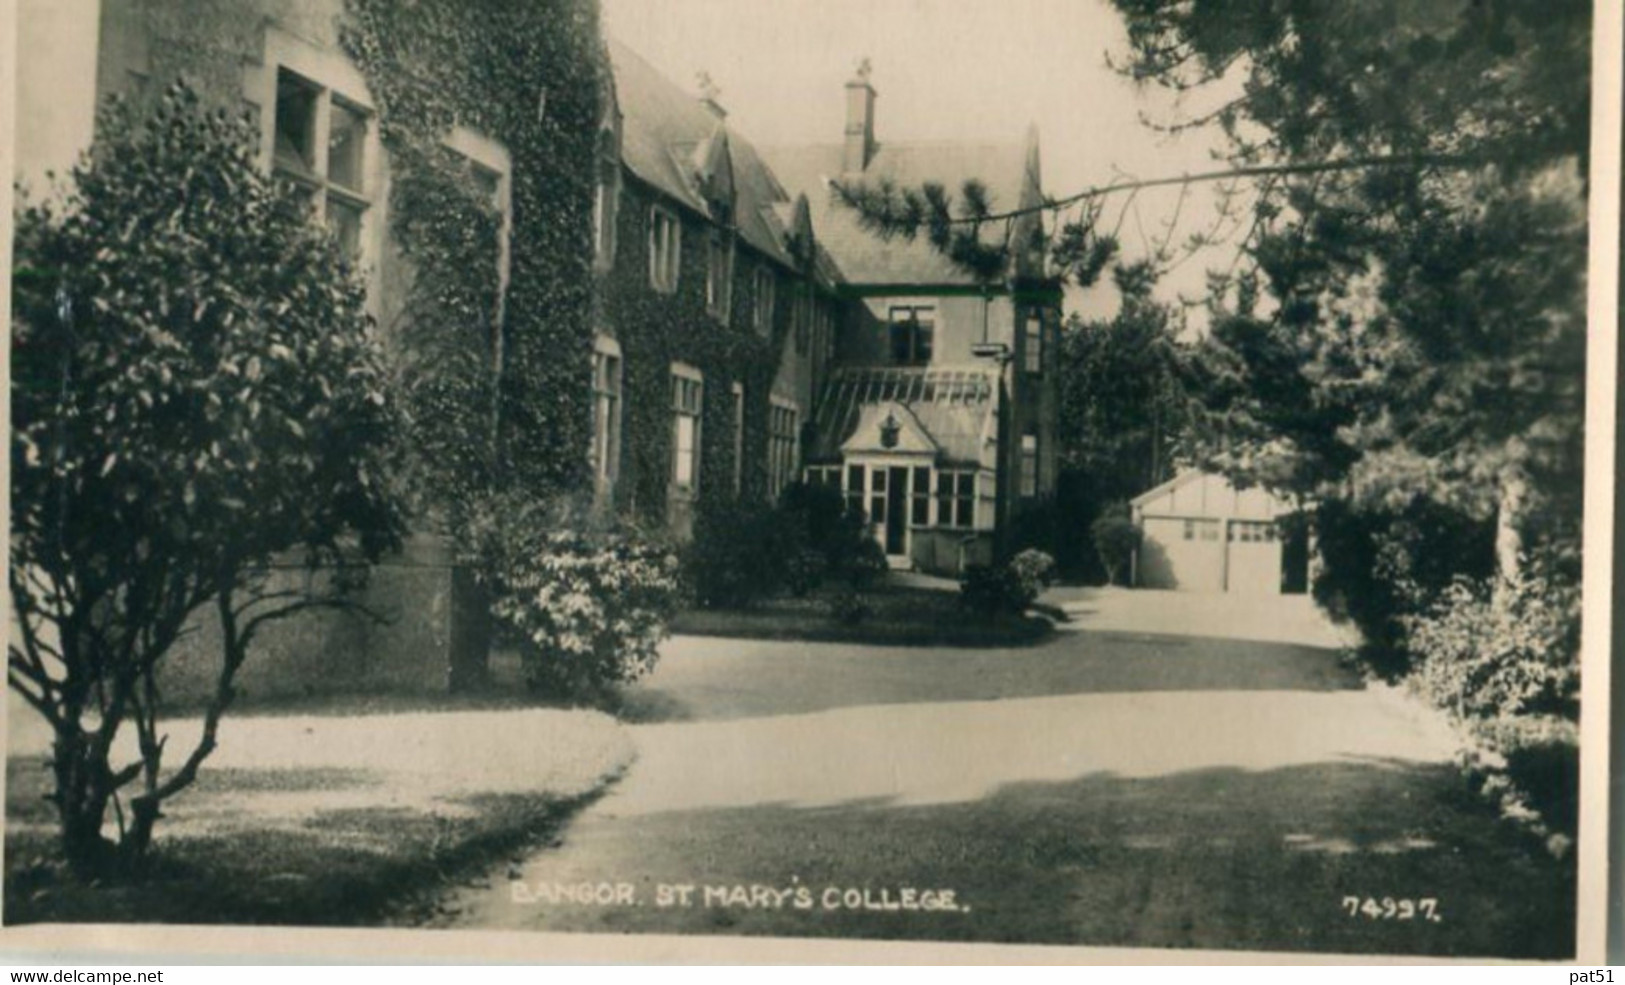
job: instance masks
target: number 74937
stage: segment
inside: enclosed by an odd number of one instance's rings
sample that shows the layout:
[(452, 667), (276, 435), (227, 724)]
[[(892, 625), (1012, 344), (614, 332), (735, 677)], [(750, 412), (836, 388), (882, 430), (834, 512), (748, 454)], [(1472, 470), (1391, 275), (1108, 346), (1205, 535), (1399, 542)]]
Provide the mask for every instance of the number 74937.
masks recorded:
[(1437, 898), (1426, 898), (1364, 897), (1351, 895), (1342, 897), (1342, 906), (1351, 918), (1365, 917), (1371, 920), (1396, 920), (1403, 921), (1420, 919), (1435, 923), (1442, 922)]

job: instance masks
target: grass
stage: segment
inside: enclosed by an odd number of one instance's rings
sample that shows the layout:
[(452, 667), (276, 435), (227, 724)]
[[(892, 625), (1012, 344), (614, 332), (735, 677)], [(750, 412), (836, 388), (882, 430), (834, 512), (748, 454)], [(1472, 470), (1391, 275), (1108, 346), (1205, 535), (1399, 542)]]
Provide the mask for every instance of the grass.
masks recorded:
[[(139, 877), (82, 882), (66, 873), (56, 846), (50, 770), (43, 754), (16, 755), (7, 761), (5, 922), (152, 922), (349, 926), (420, 922), (431, 915), (447, 886), (547, 839), (625, 767), (631, 751), (607, 717), (587, 712), (529, 711), (478, 714), (370, 716), (370, 720), (285, 717), (229, 720), (223, 733), (228, 744), (205, 766), (197, 784), (174, 800), (160, 826), (150, 861)], [(519, 748), (505, 756), (469, 740), (484, 724), (490, 743), (509, 742)], [(233, 725), (248, 742), (230, 745)], [(369, 728), (380, 735), (372, 743), (359, 738)]]
[(743, 610), (685, 610), (672, 623), (673, 633), (703, 636), (852, 643), (899, 646), (966, 647), (1008, 646), (1035, 643), (1052, 633), (1051, 621), (1036, 615), (1003, 615), (987, 617), (961, 610), (956, 593), (921, 587), (881, 584), (860, 595), (870, 612), (858, 621), (844, 621), (832, 614), (833, 592), (827, 589), (804, 597), (777, 597)]

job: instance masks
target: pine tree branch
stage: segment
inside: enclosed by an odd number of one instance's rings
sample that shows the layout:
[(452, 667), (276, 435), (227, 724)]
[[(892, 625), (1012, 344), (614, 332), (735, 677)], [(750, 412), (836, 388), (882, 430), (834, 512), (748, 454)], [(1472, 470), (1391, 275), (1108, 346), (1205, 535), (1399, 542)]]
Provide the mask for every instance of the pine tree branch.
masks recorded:
[[(1144, 189), (1250, 177), (1312, 175), (1390, 167), (1473, 168), (1489, 163), (1487, 158), (1465, 155), (1377, 155), (1309, 162), (1235, 167), (1147, 179), (1123, 180), (1086, 188), (1062, 198), (1046, 200), (1043, 204), (972, 217), (954, 216), (945, 213), (935, 216), (914, 215), (878, 217), (882, 225), (913, 228), (896, 228), (901, 235), (911, 236), (929, 222), (969, 225), (1013, 219), (1029, 215), (1059, 212), (1082, 202), (1118, 193)], [(829, 186), (839, 201), (863, 214), (867, 218), (876, 218), (862, 191), (863, 184), (830, 180)], [(895, 191), (882, 186), (881, 192)]]

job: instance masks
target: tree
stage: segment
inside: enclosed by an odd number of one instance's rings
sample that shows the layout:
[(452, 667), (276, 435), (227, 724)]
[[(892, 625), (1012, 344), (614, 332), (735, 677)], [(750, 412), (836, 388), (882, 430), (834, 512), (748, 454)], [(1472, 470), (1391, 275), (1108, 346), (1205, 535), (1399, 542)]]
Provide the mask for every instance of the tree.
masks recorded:
[(1187, 347), (1179, 342), (1174, 311), (1151, 296), (1152, 282), (1147, 264), (1119, 265), (1112, 274), (1124, 301), (1113, 318), (1086, 322), (1074, 315), (1063, 326), (1059, 356), (1060, 409), (1057, 430), (1062, 468), (1083, 473), (1097, 494), (1095, 505), (1132, 497), (1169, 477), (1183, 435), (1186, 412), (1181, 373)]
[(1133, 522), (1130, 509), (1126, 503), (1119, 502), (1111, 504), (1103, 510), (1090, 526), (1091, 536), (1107, 574), (1108, 584), (1121, 584), (1120, 574), (1132, 563), (1133, 554), (1140, 547), (1141, 531)]
[[(1114, 0), (1129, 29), (1128, 76), (1183, 92), (1219, 82), (1239, 94), (1204, 116), (1175, 125), (1217, 127), (1228, 142), (1226, 166), (1200, 178), (1252, 181), (1253, 214), (1237, 273), (1213, 279), (1211, 333), (1187, 380), (1204, 397), (1191, 442), (1205, 447), (1204, 461), (1243, 483), (1261, 483), (1296, 498), (1350, 507), (1342, 513), (1375, 532), (1413, 508), (1448, 510), (1465, 522), (1491, 525), (1499, 576), (1510, 583), (1528, 552), (1552, 555), (1554, 577), (1577, 577), (1583, 436), (1585, 211), (1591, 6), (1583, 0), (1445, 0), (1345, 3), (1329, 0)], [(1014, 222), (1015, 214), (978, 209), (976, 199), (845, 189), (873, 229), (949, 242), (982, 224)], [(1091, 258), (1111, 239), (1095, 230), (1100, 198), (1135, 187), (1194, 180), (1174, 176), (1082, 190), (1038, 207), (1056, 213), (1081, 205), (1082, 215), (1058, 225), (1050, 244), (1053, 259)], [(1080, 283), (1099, 269), (1085, 262)]]
[[(403, 528), (387, 470), (396, 422), (362, 292), (330, 236), (312, 224), (302, 196), (258, 172), (249, 124), (208, 109), (193, 89), (177, 83), (144, 119), (128, 106), (112, 103), (99, 121), (97, 143), (72, 173), (71, 192), (60, 204), (23, 205), (17, 214), (13, 320), (10, 585), (15, 628), (8, 646), (8, 683), (53, 728), (54, 793), (65, 859), (83, 875), (137, 862), (145, 855), (163, 804), (190, 785), (213, 748), (252, 641), (268, 624), (314, 606), (343, 604), (346, 577), (396, 543)], [(196, 620), (212, 614), (222, 630), (219, 672), (196, 745), (171, 760), (160, 671), (165, 656)], [(269, 562), (292, 554), (337, 575), (294, 589), (268, 577)], [(111, 806), (118, 841), (103, 836)], [(134, 755), (122, 747), (133, 731)]]
[[(1204, 430), (1213, 463), (1231, 474), (1317, 499), (1325, 565), (1316, 594), (1335, 608), (1353, 611), (1391, 669), (1406, 668), (1401, 625), (1457, 576), (1482, 577), (1489, 550), (1498, 584), (1520, 584), (1525, 555), (1541, 554), (1543, 578), (1577, 579), (1583, 446), (1585, 212), (1590, 6), (1584, 3), (1464, 2), (1341, 4), (1316, 0), (1263, 0), (1245, 5), (1118, 0), (1129, 24), (1135, 76), (1186, 89), (1227, 74), (1242, 80), (1242, 95), (1214, 118), (1229, 137), (1234, 167), (1389, 154), (1414, 162), (1407, 166), (1283, 176), (1261, 187), (1242, 275), (1214, 286), (1212, 332), (1203, 357)], [(1404, 585), (1389, 605), (1373, 603)]]

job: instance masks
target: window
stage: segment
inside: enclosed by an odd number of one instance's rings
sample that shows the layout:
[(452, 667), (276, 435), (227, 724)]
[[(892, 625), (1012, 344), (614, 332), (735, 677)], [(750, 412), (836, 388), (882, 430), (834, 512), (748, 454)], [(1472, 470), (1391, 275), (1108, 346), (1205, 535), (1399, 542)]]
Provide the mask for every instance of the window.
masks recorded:
[(1274, 542), (1277, 538), (1275, 527), (1273, 523), (1256, 521), (1241, 521), (1237, 520), (1230, 523), (1228, 527), (1228, 539), (1233, 542), (1254, 543)]
[(846, 500), (848, 509), (857, 512), (863, 511), (864, 505), (863, 500), (865, 476), (865, 468), (861, 465), (850, 465), (847, 469)]
[(673, 484), (678, 491), (692, 493), (698, 490), (701, 438), (701, 414), (703, 403), (703, 375), (697, 370), (682, 364), (672, 364), (673, 400)]
[(1022, 436), (1021, 445), (1020, 476), (1020, 494), (1026, 498), (1038, 495), (1038, 435), (1028, 433)]
[(821, 302), (816, 304), (817, 324), (817, 344), (821, 355), (822, 365), (826, 367), (833, 363), (836, 352), (836, 339), (834, 310), (831, 304)]
[(810, 467), (805, 470), (805, 480), (809, 486), (828, 488), (839, 492), (841, 488), (841, 477), (842, 469), (838, 466), (822, 466), (820, 467)]
[(871, 521), (878, 525), (884, 526), (887, 522), (888, 469), (884, 467), (875, 467), (870, 472), (870, 492), (868, 516)]
[(733, 488), (736, 495), (743, 491), (745, 418), (745, 391), (742, 383), (735, 382), (730, 386), (733, 403), (734, 445)]
[[(491, 209), (498, 222), (494, 262), (497, 275), (497, 295), (494, 301), (493, 324), (501, 325), (505, 293), (509, 280), (511, 225), (511, 195), (509, 183), (510, 159), (507, 150), (501, 144), (465, 127), (453, 127), (444, 142), (446, 147), (461, 159), (463, 174), (469, 185)], [(497, 332), (498, 345), (502, 336)]]
[(707, 265), (707, 309), (710, 314), (724, 322), (729, 319), (734, 252), (731, 235), (723, 231), (713, 231), (708, 238)]
[(931, 469), (927, 466), (915, 466), (912, 471), (912, 480), (910, 492), (911, 511), (910, 516), (911, 525), (923, 527), (930, 524)]
[(774, 397), (769, 413), (769, 496), (775, 500), (797, 472), (798, 445), (798, 409), (792, 404)]
[(753, 325), (757, 331), (766, 334), (771, 332), (773, 326), (776, 279), (774, 272), (765, 265), (757, 269), (754, 285)]
[(598, 170), (593, 208), (593, 230), (595, 258), (600, 270), (613, 264), (616, 240), (615, 236), (620, 192), (620, 160), (616, 132), (614, 126), (606, 126), (600, 130)]
[(937, 479), (938, 514), (938, 527), (968, 529), (974, 527), (976, 473), (972, 471), (939, 471)]
[(1186, 519), (1184, 522), (1183, 539), (1189, 541), (1198, 539), (1203, 541), (1216, 542), (1219, 538), (1219, 521), (1203, 519)]
[(614, 340), (601, 336), (595, 343), (593, 358), (594, 424), (594, 440), (592, 454), (595, 475), (601, 491), (607, 492), (612, 486), (618, 473), (622, 406), (622, 372), (620, 348)]
[(650, 282), (653, 287), (663, 292), (671, 292), (676, 289), (678, 281), (680, 242), (680, 225), (675, 215), (655, 206), (651, 209), (650, 232)]
[(889, 311), (891, 357), (894, 365), (926, 365), (931, 362), (934, 338), (934, 307), (892, 307)]
[(292, 180), (303, 190), (316, 218), (327, 225), (347, 258), (358, 265), (363, 257), (363, 221), (370, 204), (367, 174), (370, 116), (360, 105), (293, 71), (277, 68), (271, 160), (274, 173)]
[(796, 352), (803, 355), (809, 353), (812, 330), (813, 300), (804, 288), (796, 293), (792, 316)]
[(1023, 345), (1024, 349), (1024, 368), (1027, 373), (1036, 375), (1043, 373), (1045, 360), (1043, 322), (1037, 315), (1029, 315), (1025, 322)]

